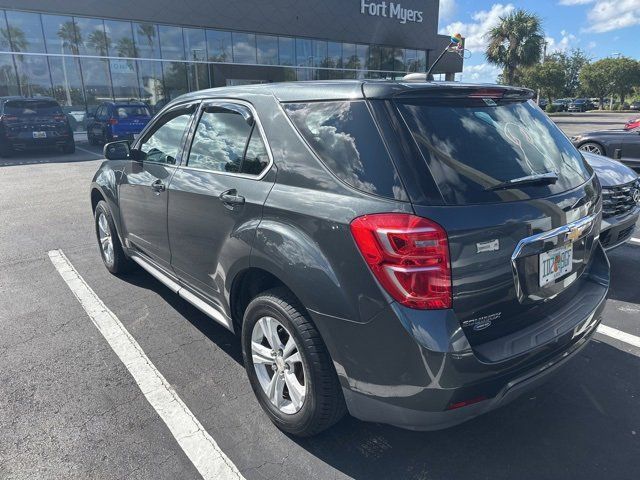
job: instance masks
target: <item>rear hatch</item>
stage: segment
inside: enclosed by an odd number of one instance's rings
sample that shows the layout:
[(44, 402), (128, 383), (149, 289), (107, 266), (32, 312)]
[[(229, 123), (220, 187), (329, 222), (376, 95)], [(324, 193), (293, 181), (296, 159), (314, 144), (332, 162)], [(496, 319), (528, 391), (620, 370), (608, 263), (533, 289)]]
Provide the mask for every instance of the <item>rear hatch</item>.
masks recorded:
[(58, 103), (52, 100), (40, 99), (17, 99), (5, 102), (2, 118), (8, 137), (21, 141), (35, 141), (68, 136), (69, 132), (68, 120)]
[[(415, 156), (408, 157), (412, 179), (404, 183), (422, 185), (422, 194), (410, 193), (417, 214), (435, 221), (445, 228), (449, 238), (454, 310), (470, 342), (477, 345), (523, 328), (551, 315), (575, 292), (597, 246), (601, 218), (600, 187), (595, 175), (566, 137), (530, 99), (530, 92), (526, 90), (491, 88), (450, 88), (432, 88), (397, 95), (388, 108), (407, 138), (414, 137)], [(433, 196), (434, 189), (439, 192), (441, 203), (421, 200)], [(406, 165), (399, 170), (408, 171)]]
[(114, 108), (114, 117), (112, 123), (113, 133), (119, 135), (126, 135), (137, 134), (141, 132), (151, 118), (151, 113), (148, 107), (144, 105), (132, 105), (126, 104), (124, 105), (116, 105)]

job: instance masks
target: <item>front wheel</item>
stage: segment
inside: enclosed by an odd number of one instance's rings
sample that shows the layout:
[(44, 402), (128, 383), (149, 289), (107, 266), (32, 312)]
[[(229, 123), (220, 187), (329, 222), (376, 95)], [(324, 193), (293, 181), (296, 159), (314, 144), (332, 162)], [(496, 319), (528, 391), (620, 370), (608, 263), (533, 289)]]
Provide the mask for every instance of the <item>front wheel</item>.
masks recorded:
[(598, 144), (593, 142), (587, 142), (579, 146), (579, 150), (584, 151), (590, 153), (601, 155), (604, 155), (604, 151), (602, 147)]
[(94, 215), (95, 223), (95, 229), (102, 259), (105, 266), (111, 273), (116, 274), (124, 273), (130, 270), (133, 265), (132, 260), (128, 258), (124, 251), (120, 242), (112, 216), (107, 203), (103, 199), (97, 203)]
[(347, 411), (339, 382), (329, 354), (316, 328), (305, 315), (297, 300), (285, 289), (279, 288), (265, 292), (254, 298), (245, 311), (242, 329), (242, 340), (244, 363), (252, 388), (261, 406), (276, 426), (287, 432), (301, 437), (314, 435), (338, 422)]

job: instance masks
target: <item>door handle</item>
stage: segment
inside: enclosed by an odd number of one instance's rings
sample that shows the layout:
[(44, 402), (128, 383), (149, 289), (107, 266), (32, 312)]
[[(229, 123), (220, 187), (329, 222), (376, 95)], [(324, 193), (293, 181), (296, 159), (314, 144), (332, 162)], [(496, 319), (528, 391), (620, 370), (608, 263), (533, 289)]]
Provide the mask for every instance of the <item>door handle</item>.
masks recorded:
[(219, 197), (223, 204), (228, 208), (233, 209), (234, 206), (239, 205), (243, 205), (245, 202), (245, 198), (237, 194), (237, 189), (231, 189), (221, 193)]
[(152, 190), (157, 194), (158, 194), (166, 190), (166, 186), (162, 180), (159, 179), (154, 182), (151, 185)]

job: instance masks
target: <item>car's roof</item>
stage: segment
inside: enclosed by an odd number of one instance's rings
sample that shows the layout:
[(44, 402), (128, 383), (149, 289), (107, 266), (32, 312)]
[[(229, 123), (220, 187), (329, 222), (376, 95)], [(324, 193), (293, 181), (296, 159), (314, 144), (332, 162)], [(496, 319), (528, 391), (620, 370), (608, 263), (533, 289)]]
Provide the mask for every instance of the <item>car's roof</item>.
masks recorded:
[(208, 98), (223, 97), (231, 97), (242, 98), (248, 95), (270, 95), (283, 102), (369, 98), (388, 98), (401, 94), (422, 91), (448, 91), (470, 89), (498, 89), (524, 93), (532, 91), (525, 89), (492, 84), (474, 84), (455, 82), (438, 82), (371, 80), (328, 80), (326, 81), (310, 81), (271, 83), (215, 88), (188, 93), (179, 97), (171, 103)]
[(123, 102), (108, 101), (101, 103), (104, 104), (118, 107), (121, 106), (147, 106), (147, 104), (141, 101), (137, 101), (133, 100), (135, 101), (121, 101)]

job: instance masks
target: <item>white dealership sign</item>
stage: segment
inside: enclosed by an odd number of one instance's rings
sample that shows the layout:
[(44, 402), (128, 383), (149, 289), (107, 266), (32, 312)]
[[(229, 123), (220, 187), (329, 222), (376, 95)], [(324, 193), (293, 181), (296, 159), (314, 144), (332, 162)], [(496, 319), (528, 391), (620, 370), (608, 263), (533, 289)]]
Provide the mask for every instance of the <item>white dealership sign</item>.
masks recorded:
[(401, 24), (405, 24), (408, 22), (423, 23), (423, 11), (415, 10), (402, 7), (401, 3), (382, 1), (380, 2), (361, 0), (361, 6), (360, 10), (361, 14), (389, 18), (398, 20)]

